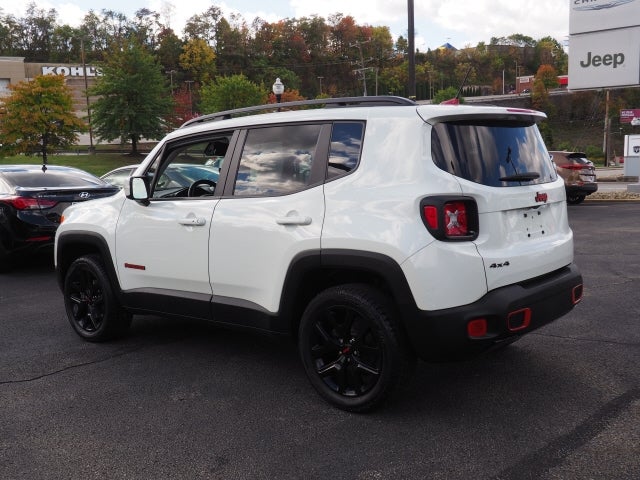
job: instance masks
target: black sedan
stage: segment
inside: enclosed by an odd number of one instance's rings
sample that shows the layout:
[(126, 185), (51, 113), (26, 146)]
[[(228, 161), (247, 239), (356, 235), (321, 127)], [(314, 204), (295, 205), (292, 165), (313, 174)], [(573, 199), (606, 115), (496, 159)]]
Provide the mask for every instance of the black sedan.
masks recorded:
[(0, 165), (0, 271), (9, 269), (20, 254), (31, 253), (53, 245), (56, 230), (61, 220), (61, 216), (66, 207), (74, 203), (113, 195), (118, 192), (119, 188), (109, 184), (98, 178), (79, 169), (59, 166), (49, 166), (45, 169), (38, 165)]

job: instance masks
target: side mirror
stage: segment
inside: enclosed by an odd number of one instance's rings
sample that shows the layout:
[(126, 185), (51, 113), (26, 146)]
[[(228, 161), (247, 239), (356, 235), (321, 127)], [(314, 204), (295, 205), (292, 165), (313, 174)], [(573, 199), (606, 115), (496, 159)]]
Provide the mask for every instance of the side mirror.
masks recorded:
[(148, 177), (144, 176), (139, 177), (130, 177), (129, 182), (125, 187), (126, 191), (125, 193), (127, 198), (137, 201), (148, 206), (149, 202), (149, 182)]

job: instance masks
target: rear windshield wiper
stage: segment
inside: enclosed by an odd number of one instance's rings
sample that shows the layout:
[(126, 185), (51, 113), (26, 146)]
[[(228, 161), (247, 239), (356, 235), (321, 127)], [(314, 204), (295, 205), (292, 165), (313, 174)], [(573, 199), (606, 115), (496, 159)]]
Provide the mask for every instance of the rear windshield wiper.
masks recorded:
[(522, 172), (524, 173), (519, 173), (507, 176), (501, 177), (498, 179), (501, 181), (531, 181), (539, 178), (540, 176), (539, 172)]

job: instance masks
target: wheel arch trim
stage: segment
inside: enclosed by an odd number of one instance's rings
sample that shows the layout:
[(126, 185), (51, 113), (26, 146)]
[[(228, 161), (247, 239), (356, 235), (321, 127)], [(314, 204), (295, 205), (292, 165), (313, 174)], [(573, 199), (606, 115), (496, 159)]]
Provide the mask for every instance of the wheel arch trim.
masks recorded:
[[(61, 291), (64, 287), (64, 281), (66, 273), (72, 261), (86, 253), (99, 253), (115, 294), (121, 299), (121, 291), (116, 270), (107, 240), (101, 235), (97, 233), (89, 231), (75, 231), (71, 232), (64, 232), (59, 235), (56, 242), (55, 259), (57, 280)], [(68, 252), (74, 252), (73, 256)]]
[[(317, 272), (321, 277), (323, 273), (341, 270), (368, 276), (380, 278), (385, 284), (404, 323), (406, 318), (415, 313), (418, 308), (407, 280), (401, 267), (395, 260), (386, 255), (368, 251), (345, 249), (318, 249), (299, 253), (292, 261), (286, 275), (281, 296), (280, 307), (280, 314), (284, 316), (293, 329), (297, 323), (295, 300), (300, 292), (305, 288), (303, 280)], [(345, 282), (340, 282), (335, 279), (330, 280), (327, 286), (342, 283), (354, 283), (346, 277)]]

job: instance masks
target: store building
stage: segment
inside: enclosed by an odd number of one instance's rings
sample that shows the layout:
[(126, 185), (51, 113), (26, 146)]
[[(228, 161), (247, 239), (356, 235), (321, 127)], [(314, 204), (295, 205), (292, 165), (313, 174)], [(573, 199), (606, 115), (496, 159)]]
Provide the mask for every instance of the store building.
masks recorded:
[(81, 117), (86, 116), (87, 106), (87, 89), (94, 85), (99, 72), (94, 66), (73, 64), (41, 63), (34, 63), (24, 62), (24, 57), (0, 57), (0, 99), (10, 93), (9, 85), (32, 79), (38, 75), (64, 75), (66, 85), (70, 88), (73, 100), (73, 107), (76, 114)]

